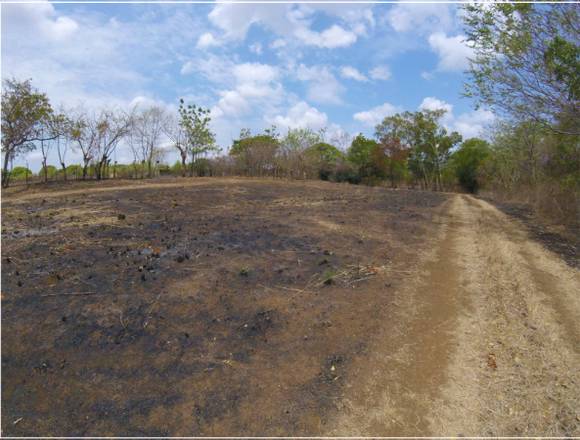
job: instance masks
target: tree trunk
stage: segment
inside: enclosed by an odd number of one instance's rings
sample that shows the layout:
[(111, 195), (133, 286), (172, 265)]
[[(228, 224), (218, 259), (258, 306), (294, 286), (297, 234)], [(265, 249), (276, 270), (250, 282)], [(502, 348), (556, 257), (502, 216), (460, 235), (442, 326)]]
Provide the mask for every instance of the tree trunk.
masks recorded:
[(10, 159), (10, 154), (7, 152), (5, 155), (2, 176), (2, 187), (6, 189), (9, 185), (9, 179), (10, 177), (8, 171), (8, 166)]
[(182, 153), (181, 156), (181, 161), (182, 165), (181, 170), (182, 177), (185, 177), (186, 175), (186, 167), (187, 169), (186, 162), (187, 158), (186, 154)]
[(86, 180), (88, 169), (88, 160), (84, 159), (83, 160), (83, 167), (82, 180)]
[(66, 167), (64, 163), (61, 162), (61, 167), (63, 172), (63, 176), (65, 183), (67, 180)]

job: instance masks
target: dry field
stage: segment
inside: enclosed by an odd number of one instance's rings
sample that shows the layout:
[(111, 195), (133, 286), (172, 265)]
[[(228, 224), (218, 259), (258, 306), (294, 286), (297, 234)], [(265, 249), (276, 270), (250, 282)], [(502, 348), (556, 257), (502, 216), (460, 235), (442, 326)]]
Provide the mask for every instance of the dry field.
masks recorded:
[(313, 182), (202, 178), (133, 182), (83, 183), (2, 193), (2, 434), (20, 436), (249, 436), (320, 435), (381, 436), (406, 435), (580, 435), (580, 275), (577, 268), (533, 239), (523, 223), (470, 196)]

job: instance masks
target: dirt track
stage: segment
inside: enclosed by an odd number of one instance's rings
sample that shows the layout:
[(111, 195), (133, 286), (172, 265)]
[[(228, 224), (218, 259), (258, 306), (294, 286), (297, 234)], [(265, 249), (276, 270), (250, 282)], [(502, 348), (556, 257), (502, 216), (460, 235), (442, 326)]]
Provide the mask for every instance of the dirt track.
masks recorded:
[[(2, 308), (2, 428), (5, 435), (470, 435), (580, 435), (580, 274), (557, 256), (529, 239), (521, 225), (485, 202), (466, 196), (397, 191), (317, 183), (288, 183), (205, 179), (187, 183), (158, 183), (18, 194), (3, 199)], [(116, 219), (117, 212), (128, 212), (127, 222)], [(92, 292), (85, 296), (68, 296), (82, 290)], [(48, 250), (55, 251), (51, 261), (45, 260)], [(65, 271), (73, 263), (75, 274)]]

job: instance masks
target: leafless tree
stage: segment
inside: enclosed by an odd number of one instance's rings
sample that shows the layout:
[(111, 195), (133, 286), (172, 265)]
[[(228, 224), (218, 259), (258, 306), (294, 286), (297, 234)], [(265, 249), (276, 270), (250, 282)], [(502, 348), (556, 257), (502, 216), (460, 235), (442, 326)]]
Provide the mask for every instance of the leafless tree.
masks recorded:
[(188, 153), (189, 151), (187, 141), (186, 133), (179, 120), (175, 117), (168, 117), (165, 127), (164, 132), (169, 139), (173, 148), (177, 149), (179, 153), (181, 161), (181, 169), (182, 177), (185, 177), (186, 173)]
[(133, 152), (135, 159), (139, 160), (142, 164), (146, 164), (149, 178), (153, 177), (153, 162), (158, 159), (160, 152), (160, 144), (164, 134), (168, 119), (166, 112), (161, 107), (153, 106), (140, 111), (136, 111), (132, 118), (131, 128), (129, 138), (129, 144)]

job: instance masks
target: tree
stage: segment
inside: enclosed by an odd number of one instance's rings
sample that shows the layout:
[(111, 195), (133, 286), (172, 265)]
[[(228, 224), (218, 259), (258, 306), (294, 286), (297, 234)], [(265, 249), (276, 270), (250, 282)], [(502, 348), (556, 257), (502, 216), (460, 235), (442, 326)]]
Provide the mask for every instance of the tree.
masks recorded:
[(56, 143), (58, 147), (58, 153), (61, 164), (66, 176), (66, 169), (63, 162), (60, 144), (61, 138), (66, 136), (69, 129), (69, 122), (64, 114), (52, 114), (48, 117), (47, 117), (41, 130), (44, 138), (39, 141), (42, 157), (43, 172), (44, 178), (44, 182), (48, 182), (47, 162), (49, 153)]
[(129, 138), (129, 144), (136, 158), (143, 164), (146, 164), (149, 178), (153, 177), (153, 162), (159, 158), (160, 152), (159, 144), (163, 134), (166, 130), (167, 118), (166, 112), (161, 107), (153, 106), (136, 113), (133, 115)]
[(286, 135), (281, 141), (281, 149), (280, 154), (281, 168), (286, 168), (286, 175), (295, 178), (305, 178), (309, 167), (307, 162), (306, 151), (315, 144), (324, 142), (325, 130), (315, 131), (309, 128), (296, 128), (294, 129), (289, 129)]
[(316, 171), (319, 177), (323, 180), (328, 180), (337, 163), (343, 159), (344, 157), (343, 153), (336, 147), (324, 142), (319, 142), (305, 149), (305, 153), (307, 160)]
[[(389, 142), (395, 139), (399, 140), (402, 150), (408, 149), (408, 168), (421, 183), (423, 187), (438, 190), (442, 190), (442, 169), (450, 154), (450, 150), (461, 141), (461, 135), (455, 131), (450, 133), (438, 122), (446, 112), (442, 110), (406, 112), (387, 117), (376, 128), (377, 137)], [(392, 148), (400, 148), (395, 143)]]
[(488, 141), (476, 138), (472, 138), (463, 142), (458, 150), (452, 154), (450, 160), (451, 166), (460, 185), (467, 191), (475, 194), (481, 186), (480, 177), (480, 173), (483, 163), (490, 153)]
[(62, 131), (62, 135), (56, 139), (57, 145), (57, 152), (63, 175), (64, 181), (67, 181), (67, 176), (66, 155), (68, 151), (70, 141), (72, 140), (71, 133), (72, 124), (71, 120), (67, 118), (64, 126)]
[(216, 149), (215, 142), (215, 136), (209, 126), (211, 119), (210, 115), (210, 110), (199, 107), (193, 104), (185, 105), (184, 100), (180, 99), (179, 113), (180, 117), (180, 124), (184, 130), (186, 143), (188, 152), (191, 157), (190, 172), (191, 177), (194, 173), (194, 164), (196, 159), (200, 156)]
[(244, 173), (251, 175), (264, 176), (262, 175), (273, 174), (276, 167), (276, 156), (280, 148), (280, 142), (274, 129), (266, 130), (264, 134), (252, 136), (249, 129), (242, 129), (240, 135), (239, 139), (234, 141), (229, 152), (230, 156), (234, 157)]
[(466, 86), (466, 94), (476, 98), (480, 104), (491, 106), (509, 118), (530, 119), (540, 123), (559, 133), (580, 135), (580, 25), (579, 11), (576, 5), (555, 4), (549, 5), (516, 3), (506, 4), (470, 4), (465, 7), (464, 21), (467, 35), (467, 42), (474, 50), (474, 55), (470, 61), (469, 75), (470, 79)]
[(2, 187), (8, 187), (10, 176), (8, 170), (8, 164), (21, 154), (34, 149), (37, 142), (51, 139), (43, 132), (47, 119), (52, 116), (53, 111), (48, 98), (45, 94), (32, 87), (30, 80), (20, 82), (15, 79), (8, 79), (3, 81), (1, 126), (2, 138), (1, 142), (4, 159), (2, 178)]
[(96, 179), (100, 180), (105, 177), (106, 167), (110, 164), (111, 156), (122, 139), (129, 134), (133, 119), (133, 114), (124, 114), (119, 111), (103, 109), (97, 119), (93, 121), (94, 127), (96, 128), (98, 140), (95, 157), (96, 161), (95, 165)]
[(186, 132), (180, 121), (172, 116), (167, 119), (167, 121), (164, 129), (165, 135), (169, 138), (172, 145), (179, 152), (181, 163), (179, 167), (177, 167), (177, 163), (172, 167), (174, 171), (179, 170), (183, 178), (185, 176), (187, 168), (188, 148), (188, 144), (186, 138)]
[(347, 159), (352, 163), (360, 167), (364, 166), (369, 163), (369, 160), (371, 152), (376, 146), (377, 142), (372, 139), (366, 138), (363, 134), (358, 134), (352, 141), (351, 145), (347, 151)]
[(32, 172), (29, 168), (20, 166), (15, 166), (11, 171), (11, 177), (16, 180), (27, 180), (29, 176), (32, 176)]

